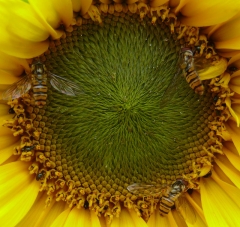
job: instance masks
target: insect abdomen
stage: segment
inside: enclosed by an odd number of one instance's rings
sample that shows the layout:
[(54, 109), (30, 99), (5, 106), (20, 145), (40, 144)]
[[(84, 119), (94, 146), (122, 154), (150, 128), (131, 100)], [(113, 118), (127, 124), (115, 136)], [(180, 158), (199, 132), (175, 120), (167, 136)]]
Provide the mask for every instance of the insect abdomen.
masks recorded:
[(33, 96), (35, 100), (35, 105), (39, 106), (41, 109), (45, 104), (46, 106), (47, 92), (47, 86), (45, 85), (34, 85), (32, 89), (33, 89)]
[(191, 67), (187, 70), (186, 71), (186, 76), (185, 74), (186, 79), (189, 84), (189, 85), (197, 94), (202, 95), (203, 95), (204, 91), (204, 87), (201, 80), (200, 79), (195, 69), (193, 68), (195, 67)]
[(161, 215), (166, 215), (170, 212), (172, 208), (175, 205), (174, 200), (173, 202), (170, 198), (163, 196), (161, 199), (159, 210)]

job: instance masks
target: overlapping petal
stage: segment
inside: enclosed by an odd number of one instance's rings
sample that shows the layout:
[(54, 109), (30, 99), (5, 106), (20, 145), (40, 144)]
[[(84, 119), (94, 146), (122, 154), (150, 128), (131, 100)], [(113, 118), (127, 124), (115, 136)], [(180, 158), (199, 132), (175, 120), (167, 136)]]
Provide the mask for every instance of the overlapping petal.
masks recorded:
[(147, 227), (147, 225), (142, 218), (138, 217), (135, 211), (133, 210), (129, 210), (125, 208), (123, 208), (120, 214), (119, 219), (118, 217), (114, 217), (112, 222), (111, 227), (119, 227), (123, 226), (130, 227), (136, 227), (140, 226), (143, 227)]
[(153, 7), (157, 7), (165, 4), (169, 2), (169, 0), (153, 0), (152, 2), (151, 0), (150, 6)]
[(201, 71), (199, 71), (199, 75), (201, 79), (201, 80), (205, 80), (209, 79), (214, 78), (220, 75), (226, 70), (227, 66), (227, 60), (224, 58), (222, 58), (212, 66), (209, 67)]
[(79, 226), (100, 227), (101, 227), (100, 222), (97, 216), (94, 212), (95, 211), (90, 211), (83, 209), (80, 210), (75, 207), (71, 210), (72, 209), (67, 209), (59, 215), (51, 226), (52, 227), (58, 226), (58, 227), (62, 226), (66, 227)]
[(240, 2), (237, 2), (234, 0), (218, 1), (220, 0), (208, 1), (204, 1), (192, 0), (190, 1), (182, 1), (185, 2), (181, 4), (182, 8), (178, 7), (183, 16), (182, 20), (181, 18), (182, 23), (191, 26), (209, 26), (221, 23), (226, 21), (230, 19), (236, 15), (239, 12), (240, 8)]
[(240, 219), (239, 221), (240, 214), (240, 210), (236, 204), (226, 193), (222, 188), (220, 185), (218, 185), (212, 178), (204, 179), (202, 177), (201, 182), (201, 192), (202, 204), (206, 220), (209, 227), (213, 227), (220, 226), (218, 227), (234, 226), (238, 226)]
[(212, 177), (217, 184), (225, 191), (232, 200), (233, 201), (234, 201), (236, 205), (240, 208), (240, 205), (238, 201), (239, 201), (240, 197), (240, 189), (233, 186), (232, 185), (225, 182), (216, 174), (217, 173), (213, 171), (212, 176)]
[(230, 89), (235, 92), (239, 94), (240, 94), (240, 71), (238, 71), (234, 73), (231, 77), (231, 79), (229, 85)]
[(240, 132), (240, 128), (238, 128), (236, 124), (233, 120), (229, 120), (226, 124), (226, 128), (227, 130), (231, 135), (232, 140), (235, 146), (239, 153), (240, 153), (240, 142), (239, 138)]
[(224, 171), (229, 178), (236, 186), (236, 187), (240, 188), (240, 176), (239, 172), (231, 163), (227, 158), (222, 156), (218, 156), (215, 161), (218, 166)]
[[(8, 128), (1, 125), (0, 128), (0, 164), (4, 163), (7, 160), (11, 157), (13, 153), (14, 147), (18, 146), (19, 137), (12, 137), (12, 131)], [(0, 104), (0, 122), (2, 123), (6, 120), (11, 120), (12, 118), (12, 116), (8, 114), (9, 106), (8, 106), (4, 104)]]
[(38, 55), (42, 53), (47, 49), (48, 45), (48, 40), (46, 42), (47, 34), (43, 27), (38, 23), (33, 14), (31, 7), (26, 3), (22, 1), (16, 0), (12, 0), (8, 1), (0, 1), (0, 15), (1, 25), (0, 29), (1, 35), (0, 39), (1, 51), (6, 53), (12, 56), (23, 58), (30, 58)]
[[(57, 8), (56, 6), (56, 2), (52, 1), (42, 0), (44, 1), (30, 0), (29, 3), (31, 4), (31, 8), (33, 9), (36, 19), (42, 24), (47, 32), (55, 39), (60, 38), (63, 32), (55, 30), (60, 26), (61, 17), (60, 16), (58, 11), (60, 11), (61, 13), (61, 6)], [(68, 15), (69, 8), (68, 6), (66, 13), (66, 15)], [(70, 16), (65, 16), (68, 18)], [(64, 1), (63, 1), (64, 3), (66, 2)]]
[[(90, 7), (92, 3), (92, 0), (83, 0), (85, 1), (72, 0), (74, 9), (74, 11), (77, 11), (78, 13), (79, 9), (81, 13), (83, 16), (86, 12), (87, 14), (87, 12)], [(79, 3), (80, 1), (80, 5)]]
[(209, 29), (211, 29), (210, 33), (210, 37), (215, 43), (215, 47), (218, 49), (234, 49), (232, 50), (240, 49), (239, 41), (240, 37), (240, 16), (239, 12), (236, 16), (224, 23), (220, 25), (219, 25)]
[[(29, 69), (29, 65), (27, 60), (26, 59), (22, 59), (11, 56), (0, 51), (0, 69), (5, 72), (14, 75), (20, 75), (23, 71), (24, 69), (28, 71)], [(3, 79), (3, 76), (0, 78)]]
[(154, 227), (158, 225), (164, 227), (169, 227), (171, 226), (167, 217), (161, 217), (158, 210), (157, 210), (153, 213), (155, 214), (152, 214), (148, 222), (147, 221), (147, 226), (150, 227)]
[(37, 182), (32, 179), (32, 177), (29, 177), (29, 174), (27, 170), (27, 164), (19, 161), (20, 162), (14, 162), (0, 166), (0, 199), (1, 203), (0, 210), (0, 224), (7, 226), (16, 226), (16, 224), (22, 220), (22, 219), (31, 208), (38, 194), (39, 187)]
[(239, 70), (240, 66), (240, 53), (237, 53), (239, 54), (234, 54), (236, 55), (232, 56), (231, 60), (230, 58), (228, 64), (230, 66), (234, 66), (238, 68)]
[(54, 39), (58, 38), (62, 35), (61, 31), (56, 30), (59, 26), (61, 21), (63, 22), (66, 27), (68, 27), (72, 21), (73, 17), (72, 1), (70, 0), (65, 0), (61, 1), (53, 0), (49, 1), (45, 0), (41, 1), (35, 0), (29, 0), (29, 2), (35, 13), (36, 17), (39, 21), (51, 35)]

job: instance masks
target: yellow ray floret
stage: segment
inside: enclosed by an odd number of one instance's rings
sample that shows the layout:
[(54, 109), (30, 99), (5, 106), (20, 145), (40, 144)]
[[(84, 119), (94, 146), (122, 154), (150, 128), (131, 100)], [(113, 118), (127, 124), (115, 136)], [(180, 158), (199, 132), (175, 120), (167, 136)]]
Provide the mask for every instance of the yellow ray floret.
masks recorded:
[[(13, 75), (19, 75), (23, 72), (24, 68), (25, 70), (29, 70), (29, 64), (26, 59), (22, 59), (11, 56), (0, 51), (0, 66), (1, 70), (5, 71), (12, 74)], [(3, 77), (1, 73), (1, 75), (1, 83)]]
[(182, 23), (190, 26), (209, 26), (221, 23), (228, 20), (234, 16), (239, 12), (240, 8), (240, 4), (238, 3), (234, 0), (223, 1), (219, 0), (216, 0), (212, 1), (188, 1), (186, 5), (179, 11), (185, 16), (181, 19)]
[(29, 178), (29, 174), (26, 170), (28, 165), (22, 162), (11, 162), (13, 163), (6, 164), (0, 167), (0, 186), (1, 184), (0, 193), (0, 199), (1, 203), (0, 212), (0, 224), (7, 226), (15, 226), (26, 214), (32, 206), (37, 196), (39, 188), (38, 184), (33, 179)]
[(226, 124), (225, 123), (226, 127), (227, 130), (230, 134), (233, 142), (235, 146), (239, 153), (240, 153), (240, 142), (239, 138), (240, 132), (240, 128), (236, 126), (236, 122), (232, 120), (229, 120)]
[(217, 184), (227, 193), (229, 197), (231, 197), (232, 200), (236, 202), (235, 203), (240, 209), (240, 202), (239, 204), (240, 198), (240, 189), (224, 181), (218, 176), (216, 172), (213, 171), (212, 176), (212, 177)]
[(220, 60), (215, 62), (214, 65), (211, 66), (201, 71), (199, 71), (199, 75), (201, 79), (201, 80), (205, 80), (209, 79), (214, 78), (220, 75), (225, 71), (227, 67), (227, 63), (226, 59), (222, 58)]
[(206, 179), (202, 178), (201, 181), (201, 194), (202, 204), (206, 220), (209, 227), (215, 227), (238, 226), (240, 222), (239, 208), (238, 207), (234, 201), (225, 193), (221, 186), (218, 185), (214, 180), (210, 178)]

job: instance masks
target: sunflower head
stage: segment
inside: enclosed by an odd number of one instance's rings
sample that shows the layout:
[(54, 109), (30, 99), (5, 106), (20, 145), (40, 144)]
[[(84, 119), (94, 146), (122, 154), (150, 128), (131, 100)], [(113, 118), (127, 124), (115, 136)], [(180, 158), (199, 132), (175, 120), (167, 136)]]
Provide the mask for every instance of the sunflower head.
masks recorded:
[[(29, 19), (24, 18), (21, 13), (13, 11), (15, 25), (23, 26), (23, 19), (33, 26), (38, 28), (37, 32), (26, 38), (15, 36), (24, 43), (27, 51), (23, 52), (21, 48), (9, 61), (17, 60), (24, 66), (25, 72), (20, 80), (14, 83), (8, 88), (3, 88), (3, 99), (7, 100), (8, 111), (11, 116), (4, 121), (4, 126), (11, 130), (16, 139), (11, 147), (14, 157), (19, 158), (18, 167), (29, 171), (29, 178), (43, 195), (35, 201), (44, 199), (45, 208), (57, 207), (56, 202), (67, 204), (68, 209), (61, 208), (63, 212), (60, 216), (80, 214), (93, 217), (96, 224), (110, 225), (129, 216), (136, 222), (136, 216), (141, 217), (140, 225), (156, 226), (152, 223), (177, 223), (182, 226), (183, 222), (211, 224), (210, 216), (203, 216), (210, 209), (206, 204), (206, 194), (202, 195), (202, 207), (200, 202), (199, 189), (201, 193), (209, 187), (217, 188), (220, 171), (215, 166), (219, 166), (226, 152), (226, 141), (231, 141), (232, 121), (239, 125), (238, 112), (233, 100), (238, 100), (235, 75), (238, 71), (237, 64), (228, 63), (229, 59), (219, 54), (218, 47), (214, 34), (221, 31), (218, 25), (202, 29), (201, 26), (217, 25), (212, 18), (208, 24), (203, 19), (202, 24), (191, 14), (191, 10), (196, 11), (192, 3), (156, 1), (150, 3), (134, 1), (113, 3), (107, 1), (79, 3), (72, 1), (70, 5), (65, 1), (59, 5), (52, 1), (44, 5), (31, 0), (27, 3), (17, 1), (22, 10), (28, 12)], [(179, 202), (185, 195), (190, 212), (181, 209), (181, 215), (174, 211), (174, 205), (179, 211)], [(234, 134), (232, 146), (236, 151), (235, 144), (238, 137)], [(27, 217), (32, 215), (30, 210), (21, 221), (23, 225)], [(54, 13), (44, 11), (45, 6)], [(161, 216), (155, 219), (155, 214), (160, 212)], [(4, 164), (12, 162), (10, 157)], [(196, 3), (203, 10), (202, 3)], [(184, 219), (179, 221), (179, 217), (183, 215)], [(39, 219), (39, 223), (44, 223), (43, 219)], [(26, 58), (33, 59), (27, 63)], [(8, 49), (2, 52), (9, 54)]]

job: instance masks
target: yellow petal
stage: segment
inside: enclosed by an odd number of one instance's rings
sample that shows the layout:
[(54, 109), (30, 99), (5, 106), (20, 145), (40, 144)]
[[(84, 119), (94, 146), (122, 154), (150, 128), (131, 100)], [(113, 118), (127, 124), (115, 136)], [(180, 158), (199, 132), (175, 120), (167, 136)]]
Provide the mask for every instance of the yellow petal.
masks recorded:
[[(122, 209), (125, 211), (129, 212), (130, 215), (132, 219), (134, 224), (136, 227), (139, 226), (143, 227), (147, 227), (147, 225), (145, 221), (137, 215), (137, 213), (133, 210)], [(120, 214), (120, 218), (123, 219), (124, 217), (125, 216), (121, 216)]]
[(200, 174), (199, 172), (198, 177), (200, 177), (204, 176), (208, 173), (209, 173), (212, 167), (209, 165), (210, 166), (207, 165), (205, 166), (204, 166), (199, 170)]
[(157, 7), (162, 5), (168, 2), (170, 0), (152, 0), (150, 4), (151, 7)]
[[(10, 136), (12, 137), (13, 131), (12, 133), (11, 129), (8, 128), (3, 126), (2, 125), (5, 120), (9, 120), (13, 118), (14, 115), (12, 115), (8, 113), (5, 114), (7, 115), (0, 114), (0, 125), (1, 123), (0, 128), (0, 136), (7, 136), (5, 135)], [(7, 111), (9, 110), (9, 106), (8, 105), (8, 109)]]
[(6, 86), (6, 89), (12, 84), (18, 81), (19, 79), (20, 81), (20, 77), (16, 77), (15, 75), (11, 74), (10, 73), (6, 71), (0, 70), (1, 78), (1, 85), (5, 85), (9, 85), (8, 86)]
[(232, 65), (232, 64), (237, 67), (240, 68), (240, 53), (239, 53), (235, 55), (228, 61), (228, 65)]
[[(171, 227), (176, 227), (181, 226), (182, 223), (183, 225), (183, 227), (185, 227), (186, 224), (185, 223), (183, 220), (179, 223), (181, 224), (179, 226), (177, 222), (176, 221), (177, 220), (178, 220), (179, 221), (179, 217), (178, 219), (176, 217), (176, 214), (174, 219), (173, 212), (171, 210), (167, 216), (169, 223)], [(175, 217), (177, 219), (175, 221), (175, 219)]]
[(0, 51), (0, 69), (10, 73), (13, 75), (20, 75), (23, 71), (24, 69), (28, 71), (29, 69), (29, 65), (26, 59), (22, 59), (11, 56)]
[(71, 0), (72, 2), (73, 11), (75, 12), (79, 12), (81, 8), (81, 1), (77, 0)]
[(81, 13), (83, 16), (86, 12), (87, 14), (87, 12), (92, 4), (92, 0), (85, 0), (81, 2)]
[(221, 136), (224, 140), (225, 141), (231, 141), (232, 139), (230, 133), (227, 131), (222, 131), (221, 134), (218, 135)]
[[(8, 54), (16, 57), (25, 58), (30, 58), (34, 56), (40, 55), (42, 53), (47, 49), (48, 45), (47, 41), (37, 42), (34, 40), (30, 40), (33, 36), (37, 38), (36, 34), (33, 28), (37, 29), (37, 26), (30, 26), (30, 30), (23, 24), (24, 18), (20, 15), (24, 14), (24, 16), (29, 15), (30, 19), (31, 19), (30, 13), (31, 9), (30, 9), (28, 4), (22, 1), (13, 0), (11, 1), (0, 1), (0, 15), (1, 23), (0, 32), (1, 34), (0, 39), (1, 51)], [(38, 33), (39, 37), (45, 32), (40, 29), (40, 32)], [(32, 33), (30, 32), (29, 36), (27, 35), (31, 29)], [(27, 31), (22, 30), (23, 26), (26, 30)], [(20, 24), (16, 27), (11, 27)], [(18, 18), (19, 18), (23, 18), (19, 20), (18, 22)], [(44, 41), (47, 38), (43, 38)], [(8, 22), (11, 21), (11, 23)]]
[(175, 227), (175, 226), (188, 227), (188, 226), (185, 221), (183, 217), (180, 212), (179, 213), (176, 209), (172, 209), (170, 213), (169, 212), (168, 217), (170, 224), (170, 226), (174, 226)]
[[(9, 114), (9, 105), (5, 104), (0, 104), (0, 116), (5, 116)], [(0, 120), (0, 125), (2, 123)]]
[(115, 217), (114, 217), (112, 222), (111, 227), (122, 227), (120, 226), (129, 227), (136, 227), (140, 226), (143, 227), (147, 227), (147, 225), (142, 218), (138, 217), (136, 212), (133, 210), (129, 210), (125, 208), (123, 208), (120, 214), (119, 218)]
[(154, 227), (158, 226), (165, 227), (169, 227), (170, 225), (169, 221), (167, 217), (160, 216), (158, 209), (150, 216), (150, 219), (148, 220), (147, 225), (149, 227)]
[(225, 147), (223, 147), (223, 151), (226, 156), (228, 159), (237, 170), (240, 171), (240, 157), (229, 150)]
[(63, 227), (65, 222), (66, 221), (68, 217), (70, 212), (71, 212), (71, 209), (69, 208), (67, 209), (60, 214), (51, 225), (51, 227)]
[(205, 80), (209, 79), (214, 78), (220, 75), (226, 70), (227, 66), (227, 60), (223, 58), (222, 58), (217, 62), (216, 63), (216, 64), (207, 68), (203, 70), (198, 72), (201, 79), (201, 80)]
[(222, 50), (218, 50), (218, 54), (223, 57), (228, 58), (230, 58), (236, 55), (237, 54), (239, 54), (240, 52), (239, 50), (234, 50), (224, 49), (220, 49)]
[(225, 182), (221, 179), (220, 179), (218, 175), (213, 170), (212, 175), (212, 177), (215, 181), (225, 192), (226, 193), (227, 193), (229, 197), (231, 197), (232, 200), (236, 202), (235, 203), (240, 209), (240, 202), (239, 204), (240, 198), (240, 189), (237, 188)]
[(215, 41), (216, 42), (225, 41), (233, 39), (238, 38), (240, 37), (240, 15), (237, 16), (239, 17), (234, 17), (234, 18), (228, 21), (222, 25), (211, 34), (211, 39)]
[[(127, 4), (132, 4), (138, 2), (140, 0), (127, 0)], [(163, 1), (167, 1), (169, 0), (165, 0)], [(151, 2), (156, 1), (154, 0)]]
[(232, 142), (224, 142), (223, 145), (223, 149), (225, 149), (225, 148), (230, 151), (234, 154), (238, 156), (239, 155), (238, 151)]
[(9, 112), (10, 106), (4, 103), (0, 103), (0, 135), (4, 135), (4, 133), (1, 132), (5, 130), (6, 130), (7, 133), (6, 134), (10, 134), (10, 132), (12, 132), (10, 128), (5, 127), (2, 125), (6, 122), (4, 121), (7, 120), (13, 119), (13, 116), (15, 115), (9, 114)]
[(93, 210), (87, 210), (83, 209), (81, 210), (77, 210), (79, 211), (78, 226), (86, 226), (86, 225), (83, 224), (87, 223), (91, 223), (88, 226), (91, 227), (101, 227), (100, 222), (97, 216), (94, 212)]
[(239, 108), (240, 105), (239, 104), (235, 104), (231, 105), (231, 101), (229, 97), (227, 97), (225, 101), (226, 102), (226, 106), (227, 106), (232, 116), (235, 120), (237, 124), (237, 127), (239, 127), (240, 118), (239, 111), (240, 111)]
[(191, 195), (191, 196), (187, 193), (184, 195), (193, 207), (196, 212), (197, 219), (197, 223), (194, 223), (195, 226), (202, 226), (200, 225), (204, 226), (206, 225), (206, 221), (204, 215), (201, 204), (201, 201), (199, 193), (195, 192), (197, 191), (195, 189), (192, 194)]
[[(57, 2), (56, 1), (42, 0), (41, 1), (35, 0), (30, 0), (28, 1), (35, 12), (35, 15), (39, 22), (41, 23), (54, 39), (57, 39), (61, 37), (63, 33), (62, 31), (54, 30), (59, 27), (61, 21), (61, 17), (56, 9), (56, 8), (60, 9), (58, 7), (56, 7)], [(60, 4), (60, 8), (65, 2), (67, 0), (64, 0), (62, 5), (58, 0), (58, 4)], [(69, 7), (66, 9), (69, 11)], [(67, 12), (67, 16), (69, 13), (69, 12)]]
[[(208, 37), (211, 37), (213, 33), (219, 29), (221, 30), (221, 27), (225, 26), (228, 23), (232, 23), (230, 22), (236, 19), (234, 18), (239, 18), (240, 14), (240, 12), (239, 12), (229, 20), (226, 21), (222, 23), (217, 24), (213, 26), (207, 27), (203, 29), (202, 28), (202, 32), (205, 34), (208, 34)], [(217, 39), (220, 37), (216, 37)], [(216, 41), (218, 40), (213, 40)], [(211, 39), (213, 39), (212, 37)]]
[[(40, 226), (51, 226), (51, 225), (56, 219), (66, 208), (66, 203), (62, 201), (58, 202), (56, 202), (52, 201), (53, 205), (47, 208), (45, 214), (42, 218), (42, 221)], [(39, 209), (36, 209), (36, 214), (38, 214), (37, 210)], [(34, 219), (35, 218), (31, 219), (34, 220)], [(43, 208), (42, 206), (41, 208)]]
[[(79, 209), (78, 211), (76, 207), (75, 208), (71, 210), (68, 216), (64, 225), (66, 227), (74, 226), (78, 226), (78, 219), (82, 218), (81, 217), (77, 215), (79, 214), (80, 215), (82, 210), (84, 209), (82, 209), (79, 213)], [(85, 221), (86, 222), (82, 221), (83, 223), (82, 227), (83, 226), (88, 226), (90, 227), (91, 225), (90, 221), (88, 221), (88, 216), (90, 215), (87, 215), (83, 217)]]
[(237, 127), (235, 122), (231, 120), (228, 120), (225, 124), (227, 130), (230, 134), (233, 142), (235, 146), (239, 153), (240, 155), (240, 141), (239, 137), (240, 133), (240, 128)]
[(105, 217), (101, 216), (100, 218), (99, 216), (99, 222), (100, 220), (101, 227), (108, 227), (108, 225), (107, 225)]
[(201, 178), (201, 189), (201, 193), (202, 203), (203, 209), (207, 223), (209, 227), (215, 227), (238, 226), (240, 222), (240, 210), (236, 204), (212, 178), (208, 178), (208, 179)]
[(94, 212), (94, 211), (87, 210), (83, 209), (80, 210), (75, 207), (75, 208), (72, 209), (68, 216), (66, 221), (64, 225), (65, 227), (80, 226), (97, 227), (101, 227), (100, 222), (97, 216)]
[(231, 90), (238, 93), (239, 95), (240, 93), (240, 71), (235, 72), (231, 77), (231, 79), (229, 85), (229, 86)]
[(38, 195), (33, 205), (27, 214), (16, 226), (16, 227), (20, 227), (31, 226), (34, 221), (35, 225), (36, 225), (37, 222), (39, 225), (39, 219), (41, 216), (41, 212), (44, 208), (45, 204), (43, 203), (45, 203), (44, 199), (46, 199), (46, 195), (43, 193), (38, 193)]
[(21, 227), (32, 226), (32, 223), (34, 223), (34, 226), (51, 226), (51, 225), (60, 214), (64, 211), (66, 206), (65, 202), (61, 201), (60, 202), (52, 201), (50, 205), (51, 206), (49, 206), (45, 208), (48, 195), (45, 193), (39, 193), (33, 205), (25, 217), (20, 221), (16, 227)]
[(240, 113), (240, 104), (238, 103), (234, 104), (231, 104), (232, 110), (236, 115), (236, 116), (233, 115), (231, 111), (230, 111), (232, 115), (235, 119), (237, 123), (238, 127), (239, 127), (239, 123)]
[(178, 6), (180, 2), (180, 0), (170, 0), (169, 2), (169, 6), (170, 8), (174, 8)]
[(232, 98), (232, 103), (237, 104), (235, 103), (239, 104), (240, 102), (240, 94), (236, 93), (232, 96), (231, 100)]
[[(178, 3), (175, 9), (172, 10), (176, 13), (177, 13), (190, 1), (192, 0), (179, 0), (178, 2), (174, 2), (175, 4)], [(171, 5), (172, 3), (171, 2), (173, 1), (170, 1)]]
[(0, 139), (0, 149), (4, 149), (4, 148), (8, 147), (14, 143), (16, 143), (19, 139), (19, 137), (8, 136), (8, 135), (6, 136), (1, 136)]
[[(35, 42), (38, 42), (43, 41), (47, 39), (49, 35), (48, 33), (40, 23), (39, 23), (34, 14), (34, 12), (29, 4), (22, 1), (19, 1), (13, 0), (11, 1), (1, 1), (0, 4), (0, 19), (2, 23), (2, 27), (5, 28), (5, 32), (6, 32), (13, 36), (18, 36), (19, 38)], [(9, 20), (11, 20), (11, 23), (9, 23)]]
[(14, 143), (3, 149), (0, 149), (0, 165), (10, 158), (13, 154), (14, 148), (18, 146), (19, 146), (19, 141), (15, 142), (17, 143)]
[(0, 38), (1, 51), (5, 53), (16, 57), (23, 58), (32, 58), (40, 55), (47, 50), (49, 45), (49, 41), (48, 40), (40, 42), (31, 42), (27, 40), (23, 39), (20, 38), (16, 36), (12, 36), (12, 35), (7, 33), (0, 28), (1, 35)]
[[(12, 35), (18, 36), (19, 38), (34, 42), (39, 42), (43, 41), (47, 39), (49, 35), (48, 31), (39, 23), (36, 17), (34, 12), (28, 3), (28, 7), (27, 9), (23, 8), (20, 7), (22, 6), (15, 5), (15, 7), (11, 8), (11, 23), (7, 26), (7, 31)], [(5, 8), (10, 7), (11, 7), (10, 3), (9, 1), (9, 6), (6, 4)]]
[(73, 17), (73, 13), (72, 2), (71, 0), (60, 0), (62, 1), (56, 0), (52, 0), (52, 1), (54, 8), (59, 15), (61, 20), (67, 28), (69, 26), (72, 21)]
[(5, 226), (15, 226), (26, 214), (32, 206), (38, 194), (39, 186), (37, 182), (30, 176), (27, 170), (28, 165), (24, 163), (20, 162), (14, 162), (1, 166), (0, 167), (0, 186), (1, 184), (0, 193), (0, 199), (1, 203), (0, 210), (0, 223), (4, 223)]
[(221, 179), (225, 182), (235, 187), (234, 183), (233, 183), (223, 171), (219, 166), (215, 164), (213, 168), (214, 170)]
[[(183, 16), (184, 16), (181, 20), (182, 23), (191, 26), (209, 26), (221, 23), (228, 20), (234, 16), (239, 12), (240, 8), (240, 3), (235, 1), (236, 0), (228, 0), (224, 1), (220, 0), (204, 1), (193, 0), (191, 1), (190, 1), (180, 10)], [(217, 13), (212, 13), (215, 12)]]
[(92, 211), (87, 210), (83, 209), (80, 210), (75, 207), (76, 208), (66, 210), (60, 214), (51, 226), (51, 227), (60, 226), (68, 227), (77, 226), (82, 226), (97, 227), (101, 227), (100, 222), (96, 214)]
[(240, 49), (240, 45), (239, 42), (240, 38), (238, 37), (239, 38), (230, 39), (226, 41), (216, 42), (214, 42), (216, 50), (217, 49), (225, 49), (234, 50), (238, 50)]
[(214, 159), (216, 163), (223, 171), (234, 184), (239, 188), (240, 188), (240, 172), (236, 169), (234, 167), (229, 161), (226, 157), (217, 156), (219, 157)]

